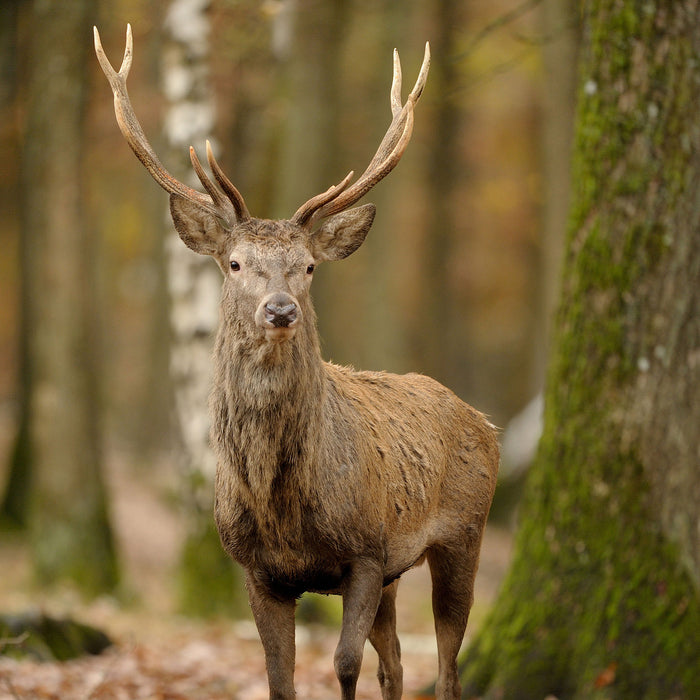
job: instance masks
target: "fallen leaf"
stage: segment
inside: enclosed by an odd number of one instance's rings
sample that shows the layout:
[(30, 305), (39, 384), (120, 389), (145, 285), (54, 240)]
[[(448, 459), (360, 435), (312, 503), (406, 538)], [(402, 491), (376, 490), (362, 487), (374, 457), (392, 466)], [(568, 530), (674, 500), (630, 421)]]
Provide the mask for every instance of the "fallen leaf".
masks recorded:
[(612, 662), (598, 675), (594, 683), (594, 687), (597, 689), (607, 687), (613, 684), (616, 678), (616, 670), (618, 666), (617, 662)]

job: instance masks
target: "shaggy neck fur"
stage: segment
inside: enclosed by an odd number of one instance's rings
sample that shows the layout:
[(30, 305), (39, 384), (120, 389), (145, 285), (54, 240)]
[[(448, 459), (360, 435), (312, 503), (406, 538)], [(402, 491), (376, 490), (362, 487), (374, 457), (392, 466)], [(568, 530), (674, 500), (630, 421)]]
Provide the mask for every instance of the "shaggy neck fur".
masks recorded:
[(255, 513), (268, 513), (272, 516), (267, 526), (273, 528), (297, 530), (302, 513), (301, 494), (310, 492), (313, 469), (303, 468), (305, 464), (313, 465), (321, 428), (322, 405), (326, 390), (326, 378), (321, 357), (313, 310), (309, 303), (303, 311), (303, 319), (293, 339), (278, 343), (269, 343), (258, 334), (246, 334), (235, 319), (222, 318), (215, 349), (215, 378), (211, 404), (212, 414), (212, 436), (221, 470), (233, 470), (223, 477), (233, 481), (239, 499)]

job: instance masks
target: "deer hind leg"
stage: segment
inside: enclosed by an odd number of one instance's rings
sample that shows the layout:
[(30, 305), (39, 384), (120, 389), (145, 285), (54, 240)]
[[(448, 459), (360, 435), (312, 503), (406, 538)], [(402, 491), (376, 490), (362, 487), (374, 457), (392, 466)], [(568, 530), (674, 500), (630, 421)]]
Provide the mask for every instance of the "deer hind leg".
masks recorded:
[(383, 589), (382, 595), (374, 622), (368, 638), (379, 655), (378, 677), (383, 700), (399, 700), (402, 696), (402, 668), (400, 660), (400, 646), (396, 631), (396, 619), (395, 602), (398, 584), (398, 579)]
[(258, 583), (252, 576), (247, 575), (246, 582), (251, 607), (264, 650), (268, 679), (270, 700), (291, 700), (295, 699), (294, 678), (295, 654), (295, 600), (280, 600), (270, 595), (266, 588)]
[(382, 593), (382, 569), (376, 562), (369, 560), (355, 561), (343, 585), (343, 618), (340, 639), (335, 653), (334, 662), (336, 674), (340, 683), (343, 700), (354, 700), (357, 681), (361, 667), (364, 645), (369, 635), (378, 610)]
[(430, 567), (432, 582), (432, 600), (438, 651), (438, 677), (435, 694), (437, 700), (459, 700), (461, 693), (457, 664), (457, 658), (464, 636), (473, 598), (473, 584), (478, 562), (478, 546), (474, 552), (465, 551), (462, 543), (459, 551), (446, 548), (434, 548), (428, 551), (428, 562)]

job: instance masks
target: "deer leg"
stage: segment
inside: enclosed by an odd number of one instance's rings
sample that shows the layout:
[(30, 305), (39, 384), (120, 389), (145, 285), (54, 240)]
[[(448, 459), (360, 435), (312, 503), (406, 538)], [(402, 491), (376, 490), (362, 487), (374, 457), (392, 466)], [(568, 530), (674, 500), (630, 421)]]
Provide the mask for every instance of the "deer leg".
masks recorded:
[(270, 694), (270, 700), (291, 700), (295, 699), (294, 681), (295, 649), (295, 599), (281, 600), (273, 596), (251, 576), (247, 574), (246, 583), (251, 607), (264, 650)]
[(335, 653), (334, 662), (336, 674), (340, 683), (343, 700), (354, 700), (357, 681), (360, 671), (364, 646), (376, 616), (382, 593), (383, 576), (380, 565), (373, 561), (364, 560), (354, 563), (343, 585), (343, 618), (340, 639)]
[(428, 551), (428, 562), (430, 567), (432, 582), (432, 602), (438, 650), (438, 675), (435, 694), (436, 700), (458, 700), (461, 696), (461, 689), (458, 675), (457, 658), (464, 636), (473, 598), (473, 586), (478, 560), (478, 547), (476, 554), (448, 549), (433, 549)]
[(398, 584), (398, 578), (388, 586), (384, 588), (372, 628), (369, 635), (369, 639), (379, 656), (378, 676), (383, 700), (400, 700), (402, 696), (402, 668), (400, 660), (400, 646), (396, 631), (396, 620), (395, 601)]

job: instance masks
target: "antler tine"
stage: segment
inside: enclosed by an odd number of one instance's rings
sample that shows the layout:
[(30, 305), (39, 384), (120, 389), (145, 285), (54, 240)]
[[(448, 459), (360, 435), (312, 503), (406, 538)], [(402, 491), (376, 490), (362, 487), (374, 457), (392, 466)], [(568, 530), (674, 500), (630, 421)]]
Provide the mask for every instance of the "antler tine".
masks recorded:
[(219, 208), (225, 207), (227, 200), (224, 199), (221, 193), (208, 176), (204, 170), (193, 146), (190, 146), (189, 152), (192, 165), (201, 183), (212, 199), (215, 205)]
[(127, 77), (131, 66), (133, 54), (133, 38), (130, 24), (127, 24), (126, 37), (126, 42), (123, 60), (118, 73), (116, 72), (107, 58), (101, 43), (100, 36), (96, 26), (93, 26), (95, 51), (99, 62), (114, 92), (120, 87), (122, 80), (125, 83)]
[(392, 112), (392, 116), (395, 117), (401, 112), (403, 106), (402, 103), (401, 93), (402, 81), (402, 72), (399, 54), (397, 49), (395, 48), (393, 53), (394, 69), (390, 99)]
[(239, 220), (249, 219), (250, 215), (244, 200), (241, 194), (224, 173), (215, 158), (209, 140), (206, 140), (206, 146), (207, 158), (211, 169), (218, 183), (226, 194), (234, 208), (236, 215)]
[[(217, 197), (210, 197), (181, 183), (166, 170), (151, 147), (133, 110), (127, 90), (126, 81), (133, 57), (133, 40), (131, 27), (128, 23), (126, 33), (126, 45), (123, 59), (119, 72), (115, 71), (107, 57), (102, 46), (98, 30), (94, 26), (94, 41), (96, 54), (103, 71), (109, 82), (114, 95), (114, 105), (116, 118), (122, 134), (133, 151), (157, 183), (168, 192), (188, 199), (219, 218), (226, 218), (230, 211), (217, 205)], [(203, 181), (204, 186), (209, 189)]]
[(291, 220), (301, 226), (306, 225), (313, 215), (315, 211), (336, 197), (347, 188), (351, 180), (354, 175), (354, 171), (350, 171), (341, 182), (332, 186), (323, 193), (317, 195), (309, 200), (297, 210)]
[(421, 96), (426, 83), (430, 65), (430, 58), (431, 58), (429, 42), (426, 42), (423, 61), (415, 84), (409, 96), (415, 104)]
[[(341, 193), (315, 212), (315, 220), (327, 217), (340, 212), (351, 206), (361, 198), (389, 173), (397, 165), (403, 154), (412, 134), (414, 120), (412, 105), (410, 109), (406, 110), (406, 120), (404, 128), (390, 153), (381, 158), (374, 157), (372, 164), (358, 180), (349, 188)], [(381, 145), (379, 153), (384, 151)]]
[(391, 123), (375, 154), (363, 174), (350, 186), (336, 187), (307, 201), (294, 215), (293, 220), (311, 226), (315, 221), (340, 212), (354, 204), (391, 171), (400, 160), (411, 137), (414, 121), (413, 110), (424, 89), (430, 64), (430, 44), (426, 42), (424, 57), (416, 82), (405, 103), (401, 102), (402, 73), (398, 51), (394, 50), (394, 64), (390, 100), (392, 115)]

